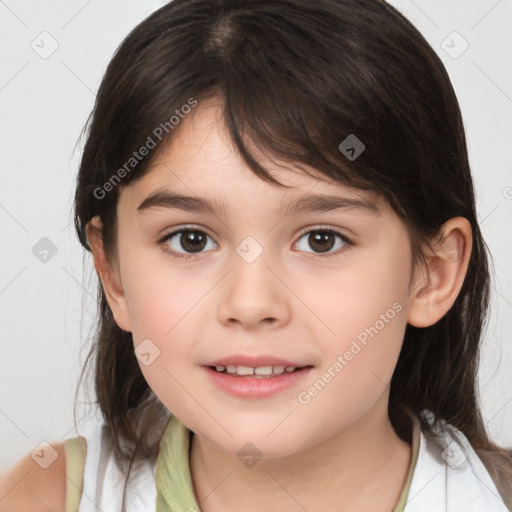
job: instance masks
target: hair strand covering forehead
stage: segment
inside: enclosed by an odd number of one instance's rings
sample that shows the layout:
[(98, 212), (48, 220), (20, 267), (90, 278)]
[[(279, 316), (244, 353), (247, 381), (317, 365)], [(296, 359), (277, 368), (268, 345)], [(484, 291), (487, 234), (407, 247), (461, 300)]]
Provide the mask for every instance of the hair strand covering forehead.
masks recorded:
[[(225, 102), (225, 120), (235, 144), (250, 166), (266, 180), (269, 176), (253, 157), (242, 141), (250, 138), (259, 149), (291, 163), (304, 164), (348, 185), (377, 190), (385, 195), (398, 212), (404, 215), (408, 206), (409, 222), (427, 223), (431, 233), (446, 219), (466, 209), (471, 191), (462, 189), (453, 202), (449, 197), (448, 188), (439, 186), (440, 179), (452, 186), (469, 179), (468, 171), (457, 159), (457, 150), (461, 145), (458, 115), (447, 116), (458, 111), (454, 94), (445, 71), (436, 55), (415, 29), (390, 7), (378, 2), (291, 2), (287, 1), (205, 2), (176, 0), (160, 10), (133, 31), (118, 51), (108, 70), (99, 93), (111, 99), (97, 115), (104, 131), (103, 144), (109, 144), (96, 157), (102, 156), (101, 175), (92, 178), (99, 187), (151, 136), (160, 145), (154, 131), (192, 98), (200, 99), (216, 94)], [(365, 152), (353, 163), (343, 156), (337, 146), (352, 133), (365, 144)], [(154, 151), (122, 180), (121, 187), (142, 176), (158, 151)], [(179, 123), (165, 136), (169, 144), (179, 131)], [(98, 210), (107, 207), (108, 201), (96, 200)]]

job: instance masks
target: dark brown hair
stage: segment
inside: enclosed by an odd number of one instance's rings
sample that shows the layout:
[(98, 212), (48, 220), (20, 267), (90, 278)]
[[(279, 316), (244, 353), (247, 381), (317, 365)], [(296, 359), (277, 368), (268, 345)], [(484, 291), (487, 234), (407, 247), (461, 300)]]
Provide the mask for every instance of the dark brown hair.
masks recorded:
[[(381, 193), (408, 226), (415, 263), (422, 260), (424, 246), (448, 219), (462, 215), (472, 224), (473, 246), (467, 274), (458, 298), (447, 314), (433, 326), (425, 328), (407, 326), (403, 346), (391, 382), (389, 416), (398, 434), (406, 438), (405, 410), (419, 418), (423, 432), (432, 432), (423, 412), (426, 408), (434, 414), (435, 424), (442, 419), (461, 430), (482, 458), (503, 496), (511, 497), (512, 456), (488, 438), (477, 397), (477, 374), (480, 344), (489, 300), (489, 272), (487, 250), (477, 222), (474, 194), (461, 113), (451, 82), (440, 59), (414, 26), (399, 11), (380, 0), (174, 0), (148, 17), (129, 34), (115, 52), (101, 83), (93, 111), (86, 124), (87, 135), (77, 181), (75, 203), (75, 228), (82, 246), (90, 251), (85, 229), (92, 216), (99, 215), (104, 225), (103, 240), (109, 259), (116, 259), (116, 205), (120, 188), (143, 176), (161, 149), (172, 143), (183, 123), (169, 127), (169, 119), (192, 99), (199, 103), (210, 96), (222, 99), (223, 117), (235, 146), (249, 166), (262, 179), (275, 182), (243, 143), (247, 137), (263, 152), (299, 167), (305, 164), (344, 184)], [(152, 392), (139, 369), (130, 334), (117, 327), (100, 282), (98, 288), (99, 320), (89, 358), (94, 359), (96, 399), (113, 439), (117, 462), (130, 460), (130, 465), (157, 455), (159, 439), (169, 415), (165, 407)], [(150, 137), (157, 146), (111, 187), (104, 186)], [(365, 144), (365, 152), (350, 162), (337, 146), (352, 133)], [(154, 135), (156, 127), (168, 126), (161, 140)]]

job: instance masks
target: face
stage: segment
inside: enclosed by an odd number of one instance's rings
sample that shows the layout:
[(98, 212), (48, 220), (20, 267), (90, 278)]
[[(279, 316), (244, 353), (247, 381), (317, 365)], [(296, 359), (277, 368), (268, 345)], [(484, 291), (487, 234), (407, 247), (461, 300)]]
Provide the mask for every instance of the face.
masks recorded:
[[(223, 450), (235, 455), (248, 440), (269, 458), (285, 456), (320, 443), (348, 428), (386, 396), (402, 343), (407, 317), (412, 258), (406, 228), (383, 198), (330, 181), (318, 173), (318, 179), (293, 168), (282, 168), (262, 159), (263, 164), (286, 188), (263, 181), (250, 171), (233, 148), (220, 120), (219, 108), (213, 103), (201, 105), (183, 121), (182, 132), (142, 179), (121, 189), (118, 205), (118, 271), (124, 309), (115, 305), (117, 322), (132, 333), (139, 365), (150, 387), (167, 408), (188, 427)], [(208, 366), (231, 357), (231, 363), (261, 356), (256, 366), (284, 366), (277, 360), (304, 368), (298, 371), (264, 378), (219, 375)], [(145, 201), (157, 191), (209, 201), (215, 211), (193, 209), (192, 201)], [(337, 208), (318, 199), (309, 202), (309, 207), (283, 213), (289, 207), (317, 195), (337, 197)]]

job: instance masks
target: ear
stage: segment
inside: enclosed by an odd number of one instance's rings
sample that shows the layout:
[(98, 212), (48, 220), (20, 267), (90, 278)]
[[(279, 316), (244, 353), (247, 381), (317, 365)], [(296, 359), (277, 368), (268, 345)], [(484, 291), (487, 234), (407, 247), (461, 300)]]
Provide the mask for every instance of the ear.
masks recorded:
[(423, 272), (419, 272), (414, 286), (408, 313), (408, 323), (417, 327), (427, 327), (433, 325), (445, 315), (456, 300), (464, 281), (468, 266), (472, 247), (472, 233), (471, 226), (468, 220), (462, 217), (457, 217), (449, 220), (442, 226), (434, 240), (431, 254), (427, 255), (428, 264)]
[(117, 324), (124, 331), (131, 332), (131, 323), (127, 301), (123, 289), (118, 265), (110, 262), (104, 249), (103, 240), (103, 225), (100, 216), (95, 216), (89, 222), (86, 227), (86, 235), (93, 254), (95, 268), (101, 281), (105, 295)]

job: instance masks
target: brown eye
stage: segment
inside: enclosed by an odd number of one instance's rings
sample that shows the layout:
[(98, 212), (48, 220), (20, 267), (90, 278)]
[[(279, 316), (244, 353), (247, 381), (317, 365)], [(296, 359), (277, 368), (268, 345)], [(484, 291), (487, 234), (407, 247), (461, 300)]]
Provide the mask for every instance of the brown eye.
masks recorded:
[(194, 252), (198, 252), (205, 248), (206, 242), (206, 237), (204, 233), (193, 231), (184, 231), (181, 235), (179, 240), (182, 247), (187, 251)]
[[(183, 255), (199, 253), (207, 249), (215, 248), (216, 244), (211, 239), (205, 232), (198, 230), (186, 229), (182, 229), (171, 233), (164, 237), (161, 242), (168, 246), (171, 252), (178, 255)], [(211, 247), (207, 247), (209, 243)]]
[(309, 234), (308, 241), (309, 245), (317, 252), (326, 252), (330, 250), (334, 246), (335, 242), (335, 237), (333, 233), (327, 232), (312, 232)]
[[(335, 250), (343, 248), (346, 245), (351, 245), (350, 241), (343, 235), (337, 231), (325, 229), (317, 229), (315, 230), (311, 230), (303, 234), (297, 243), (298, 250), (320, 254), (327, 253), (326, 256), (336, 253)], [(313, 250), (308, 250), (308, 248)]]

